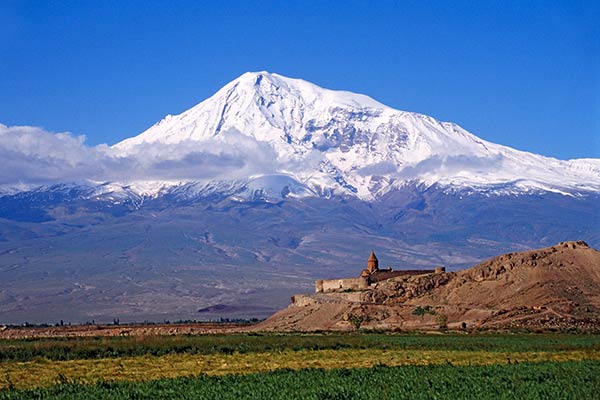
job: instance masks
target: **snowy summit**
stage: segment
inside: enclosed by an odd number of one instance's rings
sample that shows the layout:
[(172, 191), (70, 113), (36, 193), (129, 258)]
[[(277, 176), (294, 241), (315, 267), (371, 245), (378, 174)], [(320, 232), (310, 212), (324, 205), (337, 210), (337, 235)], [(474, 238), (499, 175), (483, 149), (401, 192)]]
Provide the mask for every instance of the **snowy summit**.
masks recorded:
[(512, 192), (546, 190), (570, 194), (582, 191), (600, 191), (600, 160), (592, 159), (563, 161), (517, 150), (480, 139), (454, 123), (442, 122), (422, 114), (400, 111), (386, 106), (365, 95), (325, 89), (308, 82), (266, 72), (248, 72), (226, 85), (210, 98), (179, 115), (169, 115), (138, 136), (124, 140), (112, 147), (122, 156), (142, 155), (149, 144), (175, 145), (193, 142), (197, 144), (205, 143), (209, 147), (219, 144), (251, 150), (261, 149), (272, 155), (271, 163), (247, 178), (252, 180), (260, 176), (263, 183), (275, 190), (290, 188), (290, 181), (304, 193), (353, 195), (369, 201), (407, 183), (438, 184), (475, 190)]
[(258, 199), (278, 201), (287, 197), (353, 197), (367, 201), (374, 201), (389, 193), (407, 186), (425, 188), (435, 185), (445, 190), (492, 195), (516, 195), (549, 191), (571, 196), (600, 191), (600, 159), (560, 160), (517, 150), (480, 139), (454, 123), (440, 121), (422, 114), (395, 110), (364, 95), (325, 89), (308, 82), (265, 72), (249, 72), (230, 82), (211, 97), (179, 115), (168, 115), (143, 133), (113, 145), (85, 146), (84, 138), (65, 133), (52, 134), (39, 128), (24, 126), (10, 127), (0, 124), (0, 153), (4, 167), (0, 174), (0, 195), (33, 190), (43, 191), (57, 184), (81, 186), (85, 197), (100, 198), (116, 202), (134, 198), (136, 203), (169, 194), (182, 198), (199, 198), (214, 194), (239, 200)]

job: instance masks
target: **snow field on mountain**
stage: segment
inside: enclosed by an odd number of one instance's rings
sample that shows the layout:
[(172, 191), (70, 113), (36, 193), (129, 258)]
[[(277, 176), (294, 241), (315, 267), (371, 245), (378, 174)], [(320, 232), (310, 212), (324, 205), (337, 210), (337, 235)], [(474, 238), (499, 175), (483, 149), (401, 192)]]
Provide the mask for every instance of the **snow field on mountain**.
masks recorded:
[(600, 161), (592, 159), (563, 161), (517, 150), (480, 139), (454, 123), (442, 122), (421, 114), (394, 110), (364, 95), (324, 89), (305, 81), (262, 72), (244, 74), (228, 84), (207, 100), (177, 116), (168, 116), (142, 134), (119, 143), (113, 147), (122, 154), (132, 154), (152, 143), (173, 144), (189, 141), (210, 144), (219, 139), (235, 147), (227, 135), (233, 131), (269, 146), (274, 155), (273, 163), (264, 175), (284, 173), (306, 187), (306, 192), (321, 193), (325, 191), (372, 200), (409, 182), (420, 182), (427, 185), (439, 184), (488, 191), (499, 185), (498, 194), (506, 193), (506, 185), (511, 185), (510, 192), (551, 191), (568, 194), (600, 190)]
[(600, 192), (600, 159), (561, 160), (521, 151), (483, 140), (451, 122), (442, 122), (422, 114), (394, 110), (364, 95), (324, 89), (305, 81), (264, 72), (247, 72), (226, 85), (211, 97), (178, 115), (168, 115), (146, 131), (112, 146), (86, 147), (83, 137), (75, 137), (67, 133), (51, 134), (39, 128), (0, 126), (0, 154), (5, 163), (4, 174), (0, 173), (0, 189), (3, 194), (61, 183), (73, 183), (93, 188), (91, 196), (117, 199), (132, 196), (151, 198), (174, 192), (181, 196), (198, 196), (219, 192), (235, 195), (237, 199), (321, 196), (351, 196), (370, 202), (406, 185), (443, 185), (453, 189), (501, 195), (548, 191), (576, 196), (589, 192)]

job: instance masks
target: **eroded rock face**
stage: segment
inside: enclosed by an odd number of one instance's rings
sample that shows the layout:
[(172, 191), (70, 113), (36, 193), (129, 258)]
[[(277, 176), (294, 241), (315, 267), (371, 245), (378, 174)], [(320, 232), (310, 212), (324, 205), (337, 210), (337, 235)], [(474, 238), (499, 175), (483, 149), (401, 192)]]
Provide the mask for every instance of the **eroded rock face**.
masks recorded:
[(559, 329), (600, 330), (600, 253), (582, 241), (560, 243), (551, 247), (531, 251), (505, 254), (486, 261), (472, 268), (458, 272), (399, 277), (376, 283), (366, 290), (350, 293), (334, 293), (309, 296), (288, 309), (279, 312), (260, 325), (261, 329), (305, 330), (326, 329), (352, 330), (358, 326), (363, 328), (402, 329), (425, 329), (436, 328), (446, 324), (451, 328), (509, 329), (513, 328), (536, 329)]
[(370, 290), (363, 292), (361, 297), (361, 301), (377, 304), (396, 304), (404, 302), (409, 299), (421, 296), (441, 286), (446, 284), (456, 277), (456, 273), (447, 273), (443, 272), (441, 273), (402, 277), (393, 278), (373, 285)]

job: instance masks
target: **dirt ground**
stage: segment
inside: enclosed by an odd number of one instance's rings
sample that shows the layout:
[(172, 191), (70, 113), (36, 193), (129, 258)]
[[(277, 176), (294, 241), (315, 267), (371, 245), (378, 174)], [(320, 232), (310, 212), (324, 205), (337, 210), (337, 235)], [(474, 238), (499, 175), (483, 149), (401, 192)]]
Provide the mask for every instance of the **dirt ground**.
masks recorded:
[(116, 325), (84, 325), (62, 326), (40, 327), (14, 327), (0, 326), (0, 339), (17, 339), (36, 338), (59, 337), (97, 337), (120, 336), (138, 336), (171, 335), (213, 334), (246, 332), (252, 330), (252, 325), (248, 324), (230, 323), (187, 323), (183, 324), (162, 324), (150, 325), (146, 324)]

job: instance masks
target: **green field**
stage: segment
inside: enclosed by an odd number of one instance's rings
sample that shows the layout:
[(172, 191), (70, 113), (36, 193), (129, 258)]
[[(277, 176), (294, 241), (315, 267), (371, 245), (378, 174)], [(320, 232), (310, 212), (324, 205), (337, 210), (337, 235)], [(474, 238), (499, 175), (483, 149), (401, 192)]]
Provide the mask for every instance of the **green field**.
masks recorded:
[(367, 368), (326, 370), (320, 369), (306, 369), (298, 371), (282, 370), (268, 373), (217, 377), (202, 376), (160, 380), (145, 382), (100, 382), (94, 385), (62, 384), (46, 389), (0, 392), (0, 399), (223, 399), (396, 399), (400, 398), (417, 399), (595, 399), (600, 391), (600, 362), (583, 361), (579, 362), (470, 366), (453, 366), (449, 365), (392, 367), (382, 366)]
[(545, 352), (567, 350), (600, 350), (600, 335), (550, 334), (478, 334), (474, 335), (460, 334), (431, 335), (423, 334), (377, 334), (365, 333), (343, 334), (336, 333), (310, 334), (252, 334), (180, 336), (112, 337), (28, 339), (14, 340), (0, 340), (0, 362), (9, 361), (28, 361), (39, 358), (51, 360), (70, 360), (100, 358), (129, 357), (147, 355), (159, 356), (173, 354), (223, 354), (293, 350), (358, 349), (451, 350), (472, 351), (509, 352), (540, 351)]
[(600, 391), (600, 335), (540, 334), (448, 334), (440, 335), (355, 333), (351, 334), (257, 334), (12, 340), (0, 341), (0, 399), (25, 398), (310, 398), (318, 399), (425, 398), (463, 398), (581, 398), (594, 398)]

